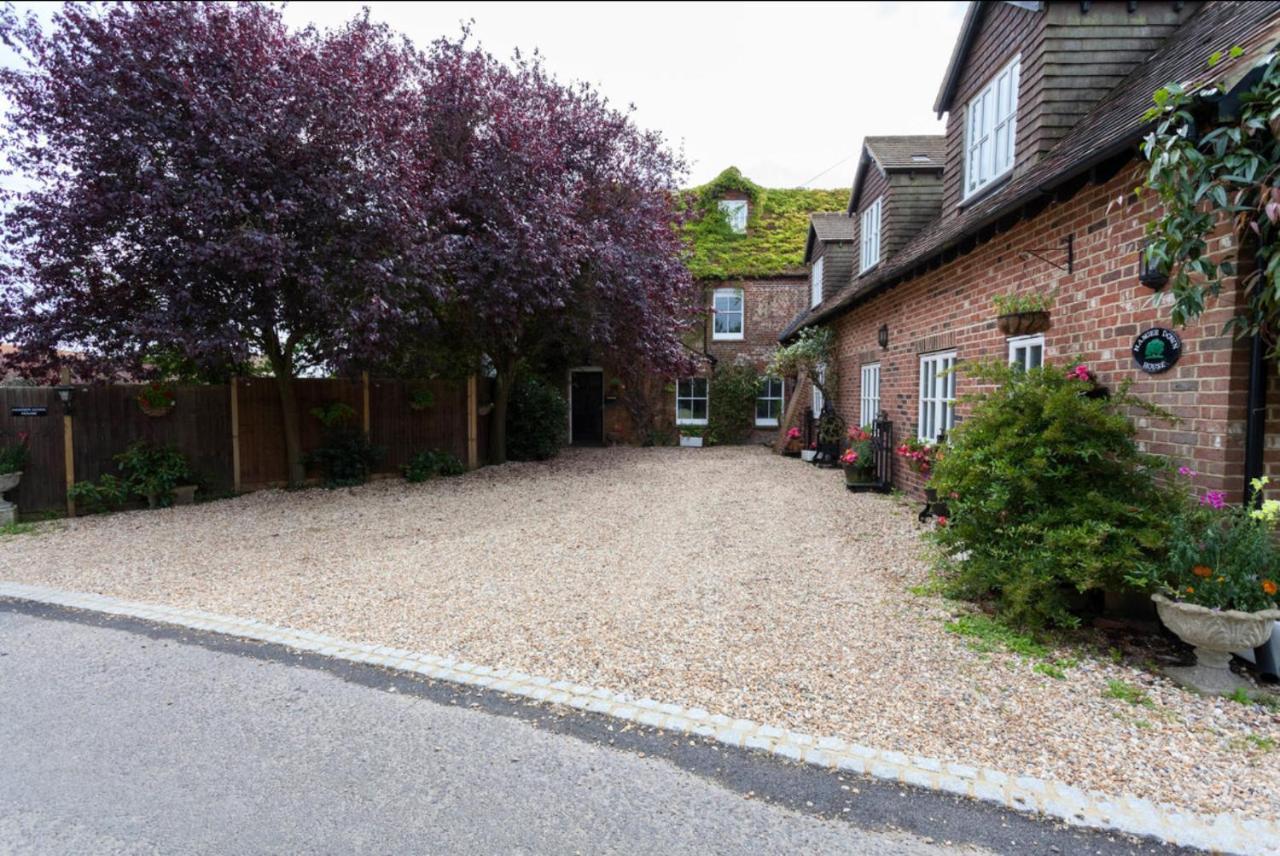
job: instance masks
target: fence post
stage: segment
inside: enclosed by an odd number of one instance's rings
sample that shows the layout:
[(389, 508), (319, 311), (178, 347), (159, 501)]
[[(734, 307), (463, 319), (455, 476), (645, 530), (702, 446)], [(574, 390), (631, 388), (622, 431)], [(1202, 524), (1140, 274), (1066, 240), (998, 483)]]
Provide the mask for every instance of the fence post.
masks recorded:
[(369, 373), (366, 370), (361, 373), (362, 397), (362, 419), (363, 431), (366, 437), (370, 436), (371, 422), (371, 397)]
[(233, 491), (237, 494), (241, 492), (241, 463), (239, 429), (238, 382), (238, 377), (233, 376), (230, 380), (230, 412), (231, 432)]
[(469, 469), (475, 469), (479, 466), (478, 447), (478, 400), (477, 377), (473, 374), (467, 379), (467, 465)]
[[(68, 408), (64, 405), (63, 420), (63, 438), (65, 466), (66, 505), (68, 517), (76, 517), (76, 508), (74, 499), (70, 492), (75, 482), (73, 428), (72, 416)], [(60, 371), (60, 383), (65, 386), (70, 385), (71, 377), (69, 368), (63, 367)]]

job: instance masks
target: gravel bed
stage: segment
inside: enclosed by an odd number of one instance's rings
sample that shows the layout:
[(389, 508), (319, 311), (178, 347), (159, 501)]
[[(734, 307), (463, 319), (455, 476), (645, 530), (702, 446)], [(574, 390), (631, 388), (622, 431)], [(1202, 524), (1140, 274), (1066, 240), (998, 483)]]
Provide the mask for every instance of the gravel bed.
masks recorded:
[[(1269, 817), (1280, 812), (1280, 715), (1259, 706), (1196, 697), (1139, 668), (1069, 651), (1078, 661), (1059, 679), (1034, 671), (1034, 661), (1009, 653), (979, 653), (943, 625), (962, 606), (908, 592), (928, 576), (912, 505), (886, 497), (848, 494), (840, 475), (754, 448), (570, 450), (551, 463), (510, 464), (419, 486), (391, 480), (339, 491), (265, 492), (195, 507), (136, 512), (50, 524), (46, 532), (0, 539), (0, 578), (246, 616), (356, 640), (430, 652), (590, 684), (871, 745), (1158, 800), (1202, 812), (1238, 810)], [(1106, 696), (1109, 681), (1124, 681), (1146, 693), (1144, 704)]]

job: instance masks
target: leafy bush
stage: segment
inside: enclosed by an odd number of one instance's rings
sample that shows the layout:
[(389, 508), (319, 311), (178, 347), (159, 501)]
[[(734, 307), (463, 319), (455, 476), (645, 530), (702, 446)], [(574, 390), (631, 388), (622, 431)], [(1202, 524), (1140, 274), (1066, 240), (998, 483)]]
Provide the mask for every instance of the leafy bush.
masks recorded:
[(327, 487), (336, 487), (363, 484), (383, 457), (384, 450), (372, 444), (361, 428), (355, 424), (355, 410), (344, 403), (336, 402), (312, 410), (311, 414), (319, 420), (324, 427), (323, 445), (307, 456), (307, 464), (321, 468)]
[(124, 481), (128, 492), (147, 498), (150, 503), (159, 506), (167, 506), (172, 503), (174, 489), (177, 485), (190, 483), (193, 477), (185, 456), (174, 447), (155, 445), (142, 440), (131, 445), (122, 453), (114, 457), (125, 477)]
[(1078, 624), (1071, 607), (1082, 591), (1124, 589), (1127, 577), (1159, 556), (1178, 497), (1157, 479), (1163, 461), (1139, 451), (1127, 410), (1137, 406), (1158, 417), (1165, 414), (1128, 394), (1126, 383), (1111, 398), (1096, 396), (1088, 371), (1050, 366), (1026, 371), (995, 363), (967, 368), (977, 379), (997, 385), (990, 392), (970, 397), (971, 415), (949, 435), (947, 453), (935, 460), (931, 485), (950, 509), (949, 520), (934, 532), (945, 556), (947, 587), (953, 596), (975, 599), (993, 598), (1004, 621), (1027, 627)]
[(452, 453), (436, 450), (431, 450), (416, 454), (403, 468), (403, 473), (406, 480), (415, 483), (424, 481), (437, 476), (453, 476), (460, 475), (465, 472), (465, 467), (460, 459)]
[(92, 514), (109, 512), (117, 510), (124, 505), (130, 494), (128, 486), (125, 482), (110, 474), (103, 474), (97, 482), (76, 482), (68, 491), (68, 495), (75, 503), (77, 513)]
[(728, 444), (744, 442), (754, 424), (756, 400), (760, 392), (761, 378), (753, 368), (743, 365), (731, 365), (716, 369), (709, 382), (709, 410), (705, 436), (710, 444)]
[(554, 387), (534, 375), (525, 373), (518, 376), (511, 392), (507, 417), (507, 445), (508, 457), (513, 460), (545, 460), (556, 456), (565, 439), (568, 410), (564, 396)]
[(0, 475), (22, 471), (29, 458), (28, 436), (26, 432), (20, 432), (16, 434), (15, 443), (0, 444)]

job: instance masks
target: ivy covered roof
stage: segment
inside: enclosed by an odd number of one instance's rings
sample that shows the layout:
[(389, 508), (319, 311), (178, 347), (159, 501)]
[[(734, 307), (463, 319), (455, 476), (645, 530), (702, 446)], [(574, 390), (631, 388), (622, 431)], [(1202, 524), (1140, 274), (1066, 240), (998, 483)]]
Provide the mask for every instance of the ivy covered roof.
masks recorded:
[[(846, 210), (850, 193), (848, 188), (835, 190), (762, 188), (744, 177), (736, 167), (730, 167), (709, 183), (686, 191), (694, 213), (685, 228), (691, 244), (690, 269), (696, 279), (756, 278), (788, 274), (803, 274), (805, 248), (811, 213)], [(743, 194), (749, 200), (749, 217), (746, 234), (734, 233), (717, 205), (727, 194)]]

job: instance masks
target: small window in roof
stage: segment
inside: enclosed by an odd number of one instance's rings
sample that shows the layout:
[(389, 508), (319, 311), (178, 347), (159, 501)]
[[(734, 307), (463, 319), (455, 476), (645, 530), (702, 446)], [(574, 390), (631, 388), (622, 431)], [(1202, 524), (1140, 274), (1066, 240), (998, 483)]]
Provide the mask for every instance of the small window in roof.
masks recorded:
[(930, 162), (931, 159), (928, 155), (920, 153), (911, 155), (911, 160), (914, 162)]

